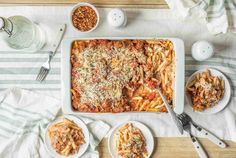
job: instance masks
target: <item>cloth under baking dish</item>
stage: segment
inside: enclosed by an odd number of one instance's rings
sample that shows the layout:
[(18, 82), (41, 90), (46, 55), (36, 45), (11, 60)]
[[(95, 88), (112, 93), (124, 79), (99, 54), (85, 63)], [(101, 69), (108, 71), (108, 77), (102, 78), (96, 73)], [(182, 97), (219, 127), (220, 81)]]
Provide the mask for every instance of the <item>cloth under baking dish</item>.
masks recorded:
[[(228, 106), (222, 112), (212, 115), (200, 115), (191, 111), (187, 105), (185, 109), (195, 121), (222, 139), (226, 139), (236, 141), (236, 126), (235, 122), (236, 118), (236, 62), (236, 36), (232, 34), (214, 36), (209, 33), (205, 25), (192, 21), (181, 21), (175, 17), (174, 13), (169, 10), (137, 9), (126, 9), (128, 17), (128, 22), (125, 28), (118, 30), (112, 30), (106, 21), (105, 15), (111, 9), (99, 9), (101, 16), (101, 22), (97, 29), (93, 32), (88, 34), (81, 34), (73, 30), (71, 26), (68, 27), (65, 37), (74, 37), (82, 36), (91, 37), (96, 36), (100, 37), (105, 36), (140, 36), (177, 37), (183, 39), (185, 43), (186, 55), (186, 78), (199, 68), (214, 67), (224, 72), (231, 82), (232, 90), (232, 98)], [(45, 47), (44, 50), (37, 53), (16, 52), (8, 48), (0, 41), (1, 46), (0, 57), (0, 86), (1, 90), (11, 87), (16, 86), (29, 89), (61, 99), (60, 98), (60, 51), (52, 61), (52, 69), (49, 74), (45, 83), (41, 84), (35, 81), (40, 65), (45, 61), (47, 54), (48, 46)], [(23, 6), (14, 7), (0, 7), (0, 15), (7, 16), (18, 14), (26, 16), (38, 22), (44, 23), (49, 31), (58, 26), (55, 24), (64, 22), (69, 24), (68, 18), (68, 13), (71, 7), (53, 6), (31, 6), (27, 7)], [(169, 137), (180, 136), (177, 130), (167, 114), (154, 114), (138, 115), (140, 114), (128, 115), (117, 114), (104, 116), (94, 115), (91, 118), (104, 120), (113, 126), (128, 120), (137, 120), (147, 125), (157, 137)], [(201, 62), (194, 62), (190, 55), (191, 46), (195, 41), (204, 39), (213, 43), (216, 48), (215, 51), (216, 55), (207, 61)]]

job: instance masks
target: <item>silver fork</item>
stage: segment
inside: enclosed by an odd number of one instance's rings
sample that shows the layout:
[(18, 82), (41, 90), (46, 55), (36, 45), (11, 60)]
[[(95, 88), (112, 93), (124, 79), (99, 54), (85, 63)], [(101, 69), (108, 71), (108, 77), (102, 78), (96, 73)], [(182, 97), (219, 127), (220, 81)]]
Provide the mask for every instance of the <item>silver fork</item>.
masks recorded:
[(50, 68), (50, 63), (54, 53), (51, 51), (49, 53), (48, 59), (41, 67), (38, 75), (36, 79), (36, 80), (41, 82), (45, 79), (49, 72), (51, 67)]
[(225, 143), (216, 136), (202, 127), (196, 124), (191, 118), (188, 114), (184, 113), (182, 113), (180, 117), (184, 117), (190, 121), (190, 125), (192, 125), (192, 127), (193, 127), (199, 132), (203, 135), (207, 136), (205, 137), (207, 138), (212, 142), (218, 146), (222, 148), (226, 148), (227, 146), (227, 144)]
[(48, 74), (50, 70), (50, 63), (52, 58), (55, 54), (62, 40), (63, 36), (65, 32), (66, 26), (66, 24), (62, 24), (59, 28), (58, 32), (55, 39), (51, 45), (51, 51), (49, 51), (49, 54), (48, 59), (41, 67), (38, 75), (36, 79), (36, 80), (41, 82), (45, 79)]
[(191, 139), (195, 149), (197, 152), (200, 158), (208, 158), (207, 154), (206, 154), (201, 145), (196, 138), (196, 137), (191, 134), (191, 118), (187, 115), (184, 113), (181, 114), (177, 116), (181, 122), (184, 130), (185, 131), (188, 133)]

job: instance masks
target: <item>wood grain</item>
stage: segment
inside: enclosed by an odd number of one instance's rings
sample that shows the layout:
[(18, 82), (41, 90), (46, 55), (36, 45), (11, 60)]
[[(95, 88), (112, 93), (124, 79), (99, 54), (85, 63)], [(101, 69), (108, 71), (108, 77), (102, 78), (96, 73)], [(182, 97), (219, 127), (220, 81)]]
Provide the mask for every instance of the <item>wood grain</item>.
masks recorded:
[(25, 3), (48, 4), (48, 3), (55, 4), (72, 4), (80, 2), (86, 2), (96, 4), (100, 4), (104, 5), (109, 4), (115, 5), (113, 4), (123, 4), (127, 5), (132, 4), (145, 5), (149, 4), (150, 5), (161, 5), (166, 4), (165, 0), (0, 0), (1, 3), (15, 3), (13, 4), (20, 3)]
[(75, 4), (79, 2), (86, 2), (91, 3), (99, 7), (116, 7), (137, 8), (168, 8), (167, 4), (166, 4), (165, 0), (0, 0), (0, 5), (70, 5)]
[[(72, 5), (76, 3), (85, 1), (94, 4), (99, 7), (122, 7), (131, 8), (129, 7), (136, 8), (168, 8), (167, 4), (166, 4), (165, 0), (0, 0), (0, 5), (8, 5), (6, 6), (13, 5)], [(155, 150), (151, 158), (199, 158), (193, 147), (191, 142), (189, 138), (156, 138)], [(212, 143), (207, 139), (199, 139), (202, 145), (208, 154), (210, 158), (236, 158), (236, 143), (230, 141), (226, 141), (229, 147), (222, 149)], [(107, 146), (107, 139), (104, 139), (100, 144), (98, 148), (100, 152), (100, 158), (111, 158)]]
[[(199, 158), (189, 138), (156, 138), (155, 141), (155, 149), (152, 158)], [(226, 142), (228, 146), (227, 148), (223, 149), (217, 146), (211, 142), (207, 139), (200, 138), (199, 140), (202, 145), (210, 158), (236, 158), (236, 143), (235, 143), (231, 141), (226, 141)], [(100, 153), (101, 158), (111, 158), (111, 157), (108, 150), (107, 143), (107, 139), (104, 139), (100, 144), (98, 149)]]
[(56, 4), (72, 4), (80, 2), (86, 2), (96, 4), (100, 4), (104, 5), (109, 4), (115, 5), (114, 4), (118, 5), (119, 4), (128, 5), (132, 4), (133, 5), (162, 5), (166, 4), (165, 0), (0, 0), (0, 3), (11, 3), (18, 4), (22, 3), (24, 4), (28, 3), (28, 4), (32, 3), (39, 4), (49, 4), (47, 3)]

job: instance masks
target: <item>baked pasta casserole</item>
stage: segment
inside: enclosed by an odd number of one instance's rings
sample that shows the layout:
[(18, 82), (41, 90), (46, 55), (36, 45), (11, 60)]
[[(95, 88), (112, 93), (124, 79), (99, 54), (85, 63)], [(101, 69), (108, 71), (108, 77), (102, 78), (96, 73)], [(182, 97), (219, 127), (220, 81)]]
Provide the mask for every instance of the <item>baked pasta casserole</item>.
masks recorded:
[(170, 105), (172, 106), (173, 96), (173, 85), (175, 77), (175, 54), (173, 44), (170, 40), (100, 40), (77, 40), (72, 43), (71, 58), (72, 73), (71, 86), (72, 106), (75, 111), (86, 112), (120, 112), (137, 111), (160, 112), (165, 112), (167, 111), (160, 96), (156, 91), (149, 88), (158, 85), (162, 91)]

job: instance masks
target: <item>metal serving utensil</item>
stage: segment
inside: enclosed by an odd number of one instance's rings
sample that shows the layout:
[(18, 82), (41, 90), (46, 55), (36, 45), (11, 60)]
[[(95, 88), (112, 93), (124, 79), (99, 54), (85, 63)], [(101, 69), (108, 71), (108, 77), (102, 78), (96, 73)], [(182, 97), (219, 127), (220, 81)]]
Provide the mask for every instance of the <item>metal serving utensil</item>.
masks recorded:
[(201, 145), (196, 138), (196, 137), (191, 134), (191, 118), (189, 117), (184, 113), (179, 115), (178, 116), (178, 117), (182, 124), (184, 131), (186, 131), (189, 135), (192, 141), (192, 143), (200, 158), (208, 158), (207, 154), (206, 153), (202, 147)]
[(208, 131), (196, 124), (191, 118), (188, 114), (184, 113), (183, 113), (177, 117), (180, 118), (184, 118), (189, 121), (190, 125), (193, 125), (194, 128), (203, 135), (207, 136), (205, 137), (207, 138), (215, 144), (220, 147), (223, 148), (227, 147), (227, 146), (224, 142), (214, 135)]
[(159, 87), (157, 85), (156, 89), (160, 95), (163, 101), (165, 106), (168, 111), (168, 113), (173, 121), (177, 127), (180, 133), (183, 134), (183, 127), (178, 118), (176, 115), (176, 113), (172, 110), (165, 97), (162, 93)]
[(215, 144), (222, 148), (225, 148), (227, 145), (221, 140), (209, 132), (198, 125), (192, 120), (190, 116), (185, 113), (181, 113), (183, 114), (178, 115), (178, 117), (182, 124), (185, 131), (188, 132), (191, 138), (193, 144), (198, 154), (201, 158), (207, 158), (207, 155), (198, 141), (191, 133), (191, 125), (201, 133), (207, 137), (205, 138), (207, 138)]

